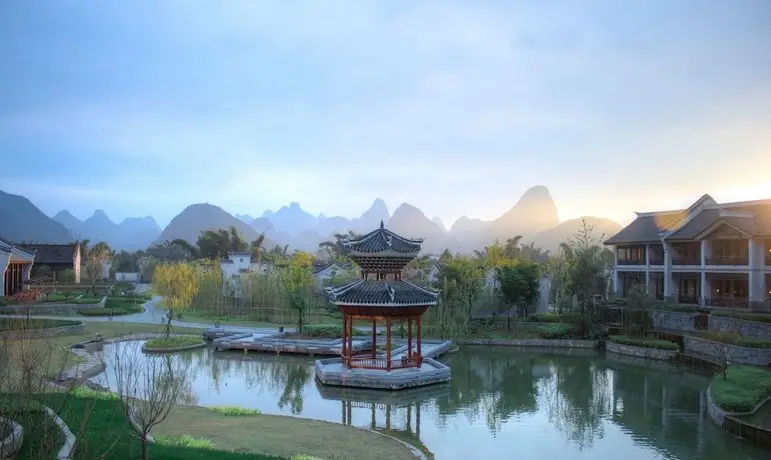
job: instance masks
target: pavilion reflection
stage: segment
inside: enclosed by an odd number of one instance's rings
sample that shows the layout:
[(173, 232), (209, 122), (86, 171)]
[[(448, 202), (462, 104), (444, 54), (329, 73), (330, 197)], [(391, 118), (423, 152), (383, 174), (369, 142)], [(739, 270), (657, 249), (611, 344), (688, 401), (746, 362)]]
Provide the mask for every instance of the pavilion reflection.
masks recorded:
[[(317, 382), (317, 388), (323, 399), (340, 401), (341, 415), (341, 424), (364, 427), (392, 436), (418, 449), (429, 458), (434, 458), (433, 453), (425, 446), (420, 438), (421, 434), (421, 420), (422, 412), (437, 398), (448, 395), (450, 388), (447, 384), (391, 392), (328, 386), (322, 385)], [(364, 416), (366, 410), (368, 417)]]

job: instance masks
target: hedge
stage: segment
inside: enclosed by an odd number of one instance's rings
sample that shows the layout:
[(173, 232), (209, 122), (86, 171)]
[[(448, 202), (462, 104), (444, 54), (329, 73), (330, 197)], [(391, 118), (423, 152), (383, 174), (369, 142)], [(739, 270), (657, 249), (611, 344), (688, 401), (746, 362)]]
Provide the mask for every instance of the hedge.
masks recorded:
[(642, 338), (638, 338), (619, 335), (608, 337), (608, 340), (619, 344), (639, 347), (675, 351), (679, 351), (679, 345), (674, 342), (666, 340)]

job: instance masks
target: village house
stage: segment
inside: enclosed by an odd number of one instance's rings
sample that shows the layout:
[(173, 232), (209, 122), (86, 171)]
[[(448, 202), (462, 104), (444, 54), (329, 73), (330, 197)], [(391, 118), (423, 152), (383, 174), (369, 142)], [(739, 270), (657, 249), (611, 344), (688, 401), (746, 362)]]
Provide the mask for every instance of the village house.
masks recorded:
[(35, 254), (6, 239), (0, 237), (0, 272), (2, 272), (2, 277), (0, 277), (0, 290), (3, 296), (11, 296), (23, 289), (24, 285), (29, 281), (31, 272), (35, 259)]

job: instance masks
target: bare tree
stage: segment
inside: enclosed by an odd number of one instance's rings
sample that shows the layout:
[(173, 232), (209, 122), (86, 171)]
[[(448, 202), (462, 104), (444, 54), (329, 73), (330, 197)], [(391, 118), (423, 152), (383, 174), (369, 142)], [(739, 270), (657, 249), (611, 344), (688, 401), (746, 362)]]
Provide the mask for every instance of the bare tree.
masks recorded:
[(90, 281), (91, 287), (92, 295), (96, 296), (96, 284), (104, 279), (104, 267), (112, 260), (113, 254), (109, 247), (106, 243), (98, 243), (89, 249), (83, 267), (85, 276)]
[(115, 372), (116, 386), (127, 418), (132, 429), (142, 442), (142, 460), (149, 460), (149, 444), (152, 440), (151, 431), (154, 427), (164, 421), (181, 396), (189, 378), (189, 366), (181, 360), (175, 359), (170, 355), (157, 356), (153, 355), (143, 355), (137, 347), (118, 347), (110, 358)]

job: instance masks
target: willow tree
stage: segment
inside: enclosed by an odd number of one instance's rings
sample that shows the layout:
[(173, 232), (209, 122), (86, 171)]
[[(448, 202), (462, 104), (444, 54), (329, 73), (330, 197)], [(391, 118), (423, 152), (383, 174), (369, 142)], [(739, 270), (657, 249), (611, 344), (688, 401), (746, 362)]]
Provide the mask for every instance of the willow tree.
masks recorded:
[(298, 318), (298, 332), (303, 332), (303, 321), (304, 315), (311, 303), (309, 298), (314, 286), (314, 282), (312, 274), (312, 268), (313, 258), (310, 253), (302, 251), (296, 251), (290, 259), (289, 263), (283, 274), (283, 281), (286, 292), (289, 298), (290, 306), (297, 312)]
[(112, 260), (114, 254), (107, 243), (100, 242), (88, 249), (83, 266), (83, 271), (91, 286), (92, 295), (96, 296), (96, 284), (105, 278), (104, 273), (106, 267)]
[(197, 269), (189, 263), (175, 263), (159, 264), (155, 269), (153, 275), (153, 288), (158, 295), (163, 296), (165, 305), (168, 309), (165, 333), (168, 338), (171, 330), (171, 321), (174, 313), (189, 308), (198, 289), (198, 276)]

